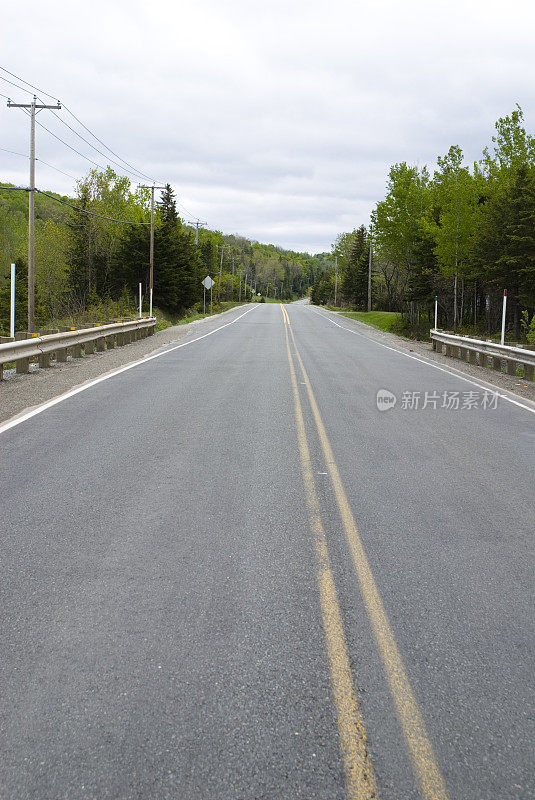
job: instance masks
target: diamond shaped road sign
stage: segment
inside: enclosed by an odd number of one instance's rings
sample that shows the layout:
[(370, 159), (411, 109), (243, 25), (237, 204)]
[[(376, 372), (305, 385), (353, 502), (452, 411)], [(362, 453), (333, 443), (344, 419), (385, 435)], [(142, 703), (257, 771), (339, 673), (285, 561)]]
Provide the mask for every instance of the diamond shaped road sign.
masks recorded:
[(210, 290), (214, 284), (213, 280), (210, 276), (206, 276), (202, 283), (206, 290)]

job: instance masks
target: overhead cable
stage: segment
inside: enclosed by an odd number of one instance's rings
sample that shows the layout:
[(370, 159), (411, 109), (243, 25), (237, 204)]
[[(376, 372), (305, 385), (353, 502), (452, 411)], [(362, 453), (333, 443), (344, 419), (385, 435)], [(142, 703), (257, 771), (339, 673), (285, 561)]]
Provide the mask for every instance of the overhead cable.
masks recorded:
[(100, 218), (106, 220), (124, 224), (150, 226), (151, 222), (136, 222), (111, 218), (76, 206), (66, 201), (62, 200), (39, 189), (35, 189), (35, 191), (47, 197), (71, 208), (78, 212), (87, 214), (87, 215)]

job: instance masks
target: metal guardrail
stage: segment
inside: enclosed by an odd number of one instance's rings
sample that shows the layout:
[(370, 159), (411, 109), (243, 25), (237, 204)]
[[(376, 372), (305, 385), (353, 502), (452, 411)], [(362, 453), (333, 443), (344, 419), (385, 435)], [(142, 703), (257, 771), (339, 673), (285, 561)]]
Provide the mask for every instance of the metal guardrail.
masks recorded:
[(488, 361), (490, 357), (492, 368), (500, 372), (504, 363), (508, 375), (517, 375), (517, 366), (522, 366), (524, 380), (534, 380), (535, 360), (535, 351), (523, 347), (504, 345), (489, 341), (475, 339), (432, 329), (429, 333), (433, 343), (433, 349), (440, 353), (445, 346), (445, 355), (458, 358), (483, 367), (488, 367)]
[(28, 373), (30, 361), (38, 361), (40, 367), (49, 367), (53, 358), (58, 362), (66, 362), (67, 356), (82, 357), (82, 348), (86, 354), (93, 353), (95, 349), (99, 352), (129, 343), (153, 334), (157, 319), (148, 317), (124, 322), (104, 324), (74, 329), (48, 335), (31, 335), (27, 338), (0, 342), (0, 380), (2, 376), (4, 364), (15, 362), (17, 373)]

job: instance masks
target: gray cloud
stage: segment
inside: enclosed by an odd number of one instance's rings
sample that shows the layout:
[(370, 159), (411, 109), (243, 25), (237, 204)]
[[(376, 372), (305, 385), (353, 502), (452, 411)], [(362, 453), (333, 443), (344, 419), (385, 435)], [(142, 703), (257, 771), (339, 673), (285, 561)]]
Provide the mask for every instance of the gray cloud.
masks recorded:
[[(142, 171), (175, 185), (181, 204), (215, 228), (303, 250), (328, 250), (337, 233), (367, 222), (374, 203), (382, 198), (390, 164), (401, 160), (430, 165), (453, 144), (461, 145), (470, 163), (490, 141), (495, 120), (521, 103), (529, 130), (534, 128), (533, 48), (531, 39), (535, 14), (530, 3), (513, 0), (506, 7), (496, 2), (348, 1), (272, 0), (267, 4), (243, 0), (148, 3), (94, 0), (90, 5), (54, 0), (46, 4), (31, 2), (5, 10), (0, 38), (4, 66), (50, 92), (55, 92), (103, 140)], [(77, 177), (91, 166), (39, 129), (38, 156)], [(27, 152), (28, 118), (1, 105), (0, 110), (0, 147)], [(27, 183), (27, 161), (0, 152), (3, 179)], [(39, 164), (38, 184), (60, 191), (72, 191), (72, 180)], [(41, 120), (64, 139), (99, 162), (104, 161), (44, 111)], [(0, 92), (18, 98), (24, 94), (0, 81)]]

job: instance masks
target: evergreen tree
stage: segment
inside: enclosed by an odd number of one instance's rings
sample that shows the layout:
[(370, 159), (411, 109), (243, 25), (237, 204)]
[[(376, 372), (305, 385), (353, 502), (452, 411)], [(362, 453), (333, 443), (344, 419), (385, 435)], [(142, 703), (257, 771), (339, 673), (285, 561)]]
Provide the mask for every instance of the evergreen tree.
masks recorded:
[(518, 168), (513, 184), (506, 194), (506, 201), (509, 206), (505, 227), (506, 245), (496, 264), (504, 284), (512, 281), (512, 286), (519, 304), (533, 307), (535, 303), (535, 170), (528, 168), (526, 163)]
[(175, 194), (169, 182), (162, 191), (160, 201), (158, 205), (160, 216), (163, 223), (173, 223), (178, 221), (178, 216), (176, 208), (176, 201)]
[(368, 236), (365, 226), (361, 225), (352, 235), (346, 251), (345, 268), (342, 278), (342, 296), (349, 305), (366, 307), (367, 299), (368, 261), (369, 248), (367, 241)]
[[(141, 281), (147, 288), (149, 281), (149, 269), (150, 233), (148, 226), (124, 226), (128, 228), (124, 233), (115, 255), (110, 276), (109, 286), (111, 295), (117, 299), (126, 285), (130, 294), (135, 297), (138, 291), (138, 285)], [(155, 281), (156, 279), (157, 265), (155, 265)]]

